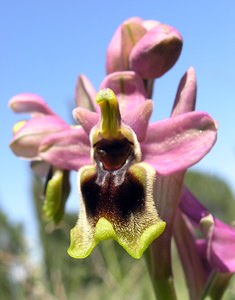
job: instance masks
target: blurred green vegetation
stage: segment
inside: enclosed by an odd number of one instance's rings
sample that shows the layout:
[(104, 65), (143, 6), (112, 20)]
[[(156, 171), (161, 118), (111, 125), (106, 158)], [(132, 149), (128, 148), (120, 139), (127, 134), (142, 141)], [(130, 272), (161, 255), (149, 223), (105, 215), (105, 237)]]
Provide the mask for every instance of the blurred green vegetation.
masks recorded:
[(29, 282), (27, 276), (27, 259), (26, 244), (24, 240), (23, 229), (22, 224), (16, 224), (12, 223), (6, 215), (0, 210), (0, 299), (19, 299), (24, 299), (27, 295), (27, 288)]
[[(155, 299), (151, 282), (144, 259), (134, 260), (115, 242), (109, 241), (102, 242), (87, 259), (77, 260), (70, 258), (67, 254), (70, 240), (69, 235), (70, 230), (75, 224), (77, 220), (77, 214), (66, 214), (61, 224), (57, 226), (47, 222), (42, 215), (42, 200), (40, 196), (43, 190), (43, 184), (39, 178), (35, 178), (32, 185), (32, 191), (36, 215), (38, 222), (39, 237), (42, 253), (40, 262), (31, 264), (30, 253), (25, 240), (22, 226), (9, 221), (2, 211), (0, 214), (0, 299), (19, 300), (75, 300), (79, 299), (86, 300), (128, 300), (140, 300), (144, 299), (151, 300)], [(235, 219), (235, 201), (234, 196), (229, 187), (223, 180), (217, 177), (199, 173), (189, 172), (186, 177), (185, 182), (190, 189), (202, 202), (210, 210), (224, 221), (229, 222)], [(174, 273), (176, 281), (177, 292), (180, 300), (189, 300), (183, 274), (176, 251), (173, 244), (173, 251)], [(222, 300), (230, 300), (235, 299), (235, 278), (231, 283), (228, 290)]]

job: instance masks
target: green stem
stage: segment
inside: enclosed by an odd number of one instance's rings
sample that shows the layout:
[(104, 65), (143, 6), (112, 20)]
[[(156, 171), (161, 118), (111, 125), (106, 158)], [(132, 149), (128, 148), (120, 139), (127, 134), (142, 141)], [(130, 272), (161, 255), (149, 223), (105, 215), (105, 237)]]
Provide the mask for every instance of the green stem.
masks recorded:
[(118, 260), (117, 251), (115, 247), (113, 239), (111, 242), (111, 240), (109, 241), (104, 241), (104, 242), (100, 244), (100, 246), (102, 249), (102, 254), (103, 254), (107, 269), (111, 272), (117, 282), (121, 285), (123, 278), (123, 276), (120, 264)]
[(167, 223), (166, 228), (162, 235), (153, 242), (150, 248), (151, 249), (150, 258), (148, 263), (156, 297), (159, 300), (165, 299), (169, 300), (173, 300), (177, 299), (173, 281), (172, 261), (171, 254), (171, 245), (173, 230), (175, 215), (178, 205), (182, 187), (184, 172), (179, 173), (171, 176), (158, 176), (156, 182), (156, 190), (154, 195), (155, 199), (156, 206), (158, 210), (160, 217)]
[(158, 299), (176, 300), (177, 298), (175, 292), (174, 286), (173, 284), (173, 280), (169, 278), (166, 280), (157, 280), (155, 286), (154, 284), (155, 293)]
[(179, 210), (177, 210), (174, 226), (174, 236), (178, 252), (183, 269), (190, 297), (191, 300), (196, 300), (200, 299), (200, 296), (203, 290), (206, 280), (206, 275), (204, 270), (202, 261), (199, 255), (192, 233), (188, 227), (186, 222)]
[(176, 300), (177, 298), (174, 286), (172, 271), (171, 264), (171, 260), (170, 251), (166, 250), (164, 255), (154, 255), (159, 248), (159, 246), (167, 249), (162, 245), (166, 243), (166, 238), (159, 241), (162, 237), (158, 238), (156, 243), (154, 242), (151, 246), (145, 253), (145, 257), (148, 269), (152, 280), (154, 292), (157, 300)]
[(150, 272), (151, 276), (156, 297), (156, 299), (161, 300), (177, 300), (173, 279), (172, 263), (171, 256), (171, 234), (168, 235), (167, 228), (163, 235), (154, 242), (151, 246), (151, 267)]
[(200, 300), (221, 300), (224, 293), (226, 289), (233, 274), (231, 273), (223, 273), (216, 272), (212, 273), (205, 288)]

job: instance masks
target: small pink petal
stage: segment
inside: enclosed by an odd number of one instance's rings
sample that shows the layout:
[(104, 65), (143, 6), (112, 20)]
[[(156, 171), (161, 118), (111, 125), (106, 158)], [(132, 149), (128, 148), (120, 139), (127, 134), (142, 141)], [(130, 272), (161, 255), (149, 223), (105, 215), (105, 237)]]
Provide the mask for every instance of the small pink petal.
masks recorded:
[(153, 101), (151, 100), (146, 100), (146, 101), (139, 105), (135, 108), (126, 113), (122, 118), (125, 124), (129, 125), (135, 133), (137, 137), (140, 142), (144, 140), (146, 135), (147, 129), (149, 124), (149, 120), (151, 116), (153, 108)]
[(235, 272), (235, 251), (234, 253), (235, 245), (235, 229), (215, 218), (214, 219), (214, 225), (211, 231), (211, 235), (208, 241), (208, 249), (207, 251), (208, 255), (208, 259), (210, 263), (217, 271), (222, 272)]
[(81, 127), (74, 127), (67, 130), (48, 136), (42, 140), (39, 149), (39, 154), (42, 159), (55, 166), (61, 169), (73, 170), (77, 171), (80, 167), (91, 163), (90, 154), (90, 144), (88, 136)]
[(124, 115), (132, 110), (136, 107), (141, 104), (145, 101), (147, 97), (144, 85), (142, 79), (135, 73), (131, 71), (125, 71), (123, 72), (116, 72), (109, 75), (105, 77), (105, 78), (101, 84), (100, 89), (109, 88), (113, 90), (117, 97), (119, 103), (119, 107), (122, 115)]
[(182, 195), (180, 199), (180, 205), (179, 203), (180, 209), (190, 220), (190, 221), (194, 223), (194, 225), (199, 226), (201, 218), (202, 218), (208, 215), (208, 211), (206, 209), (196, 198), (185, 186), (183, 189)]
[(99, 115), (96, 113), (88, 110), (84, 108), (78, 107), (73, 110), (73, 116), (76, 121), (82, 126), (85, 132), (89, 135), (92, 128), (93, 127), (99, 122)]
[(20, 94), (11, 98), (9, 102), (9, 106), (14, 112), (19, 113), (36, 113), (49, 114), (54, 115), (54, 114), (44, 100), (39, 96), (35, 94)]
[(160, 175), (168, 175), (176, 172), (185, 170), (197, 162), (208, 153), (214, 144), (215, 143), (217, 134), (216, 125), (213, 119), (205, 113), (201, 112), (189, 112), (175, 117), (151, 124), (149, 127), (145, 141), (141, 145), (142, 148), (143, 160), (152, 165)]
[(195, 109), (196, 100), (197, 86), (196, 79), (196, 75), (194, 70), (193, 67), (190, 67), (187, 72), (186, 72), (182, 78), (178, 87), (178, 88), (175, 100), (172, 111), (172, 115), (171, 116), (173, 117), (177, 115), (191, 111)]
[(159, 24), (147, 32), (138, 42), (133, 48), (130, 54), (130, 68), (137, 73), (143, 78), (148, 79), (152, 79), (157, 78), (161, 76), (166, 72), (174, 65), (178, 58), (181, 52), (182, 46), (182, 38), (179, 32), (174, 28), (164, 24)]
[(66, 129), (70, 127), (61, 119), (56, 116), (50, 115), (42, 115), (39, 117), (28, 120), (15, 134), (10, 144), (10, 146), (15, 155), (20, 156), (26, 158), (33, 158), (37, 157), (38, 151), (38, 147), (42, 139), (46, 136), (54, 133), (60, 131), (61, 131)]
[(85, 75), (80, 75), (78, 78), (76, 86), (75, 94), (75, 98), (76, 106), (85, 108), (91, 111), (97, 111), (97, 105), (95, 102), (96, 92), (94, 88), (88, 79)]
[(107, 75), (114, 72), (119, 71), (129, 70), (129, 55), (133, 47), (138, 41), (146, 32), (146, 29), (141, 25), (142, 19), (135, 17), (127, 20), (120, 25), (114, 34), (109, 45), (107, 49), (106, 62), (106, 69)]

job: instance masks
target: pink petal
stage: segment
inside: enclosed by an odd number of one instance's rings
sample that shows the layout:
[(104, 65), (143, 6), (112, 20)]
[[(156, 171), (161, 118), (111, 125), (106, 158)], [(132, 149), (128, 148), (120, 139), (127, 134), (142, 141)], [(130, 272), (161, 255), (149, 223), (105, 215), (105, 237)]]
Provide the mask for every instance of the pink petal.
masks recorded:
[(67, 130), (48, 136), (44, 139), (42, 141), (39, 148), (39, 154), (42, 159), (55, 166), (61, 169), (77, 170), (84, 165), (91, 164), (90, 153), (90, 143), (87, 135), (81, 127), (74, 127)]
[(98, 107), (95, 102), (96, 92), (94, 88), (88, 79), (85, 75), (80, 75), (77, 82), (75, 93), (75, 98), (76, 106), (85, 108), (91, 111), (97, 111), (97, 107)]
[(150, 125), (148, 130), (146, 139), (141, 146), (142, 148), (143, 160), (154, 166), (157, 172), (163, 175), (168, 175), (172, 173), (184, 170), (188, 168), (197, 162), (208, 153), (214, 144), (215, 143), (217, 134), (216, 125), (213, 119), (205, 113), (201, 112), (190, 112), (178, 116), (174, 118), (167, 119)]
[(138, 73), (142, 78), (148, 79), (152, 79), (157, 78), (161, 76), (166, 72), (174, 65), (178, 58), (181, 52), (182, 46), (182, 38), (179, 32), (174, 28), (164, 24), (160, 24), (154, 27), (143, 36), (133, 48), (130, 54), (130, 65), (131, 69)]
[(208, 211), (206, 209), (196, 198), (186, 187), (184, 187), (180, 201), (180, 209), (190, 220), (190, 221), (194, 223), (194, 225), (199, 226), (201, 218), (202, 218), (208, 215)]
[(39, 96), (35, 94), (20, 94), (11, 98), (9, 102), (9, 106), (14, 112), (19, 113), (35, 113), (50, 114), (54, 115), (54, 114), (43, 99)]
[(113, 90), (116, 95), (119, 102), (120, 112), (121, 110), (121, 115), (124, 115), (132, 110), (139, 105), (145, 101), (147, 97), (144, 85), (142, 79), (135, 73), (131, 71), (125, 71), (123, 72), (116, 72), (109, 75), (105, 77), (105, 78), (101, 84), (100, 89), (109, 88)]
[(235, 229), (225, 224), (218, 219), (214, 218), (214, 225), (211, 232), (211, 236), (208, 241), (208, 257), (210, 264), (220, 272), (235, 272)]
[(208, 261), (207, 256), (207, 243), (204, 239), (200, 238), (201, 239), (195, 239), (194, 242), (196, 246), (197, 251), (200, 257), (203, 264), (204, 271), (206, 276), (206, 278), (208, 278), (212, 270), (212, 268)]
[(125, 124), (129, 125), (135, 133), (136, 134), (139, 141), (143, 141), (145, 138), (147, 130), (149, 124), (149, 120), (151, 116), (153, 108), (153, 104), (152, 100), (146, 100), (146, 101), (139, 105), (135, 108), (126, 113), (122, 118)]
[(106, 69), (107, 75), (114, 72), (119, 71), (129, 70), (129, 55), (133, 47), (144, 34), (145, 34), (146, 30), (141, 24), (142, 23), (142, 19), (135, 17), (127, 20), (120, 25), (114, 34), (112, 39), (109, 45), (107, 50), (106, 61)]
[(186, 281), (190, 295), (189, 294), (189, 299), (193, 300), (199, 299), (204, 287), (209, 274), (210, 268), (208, 268), (208, 263), (206, 259), (206, 244), (204, 243), (196, 244), (193, 231), (189, 223), (183, 215), (177, 210), (173, 227), (174, 231), (174, 237), (181, 262), (184, 272)]
[(196, 79), (196, 75), (194, 70), (193, 67), (190, 67), (187, 72), (186, 72), (182, 78), (178, 87), (178, 88), (175, 100), (172, 111), (172, 115), (171, 116), (173, 117), (180, 114), (192, 111), (195, 109), (196, 100), (197, 86)]
[(41, 115), (40, 117), (36, 117), (28, 121), (15, 133), (13, 138), (10, 144), (10, 146), (15, 155), (20, 156), (26, 158), (33, 158), (37, 157), (38, 151), (38, 147), (42, 139), (46, 136), (54, 133), (60, 131), (61, 131), (66, 129), (70, 127), (61, 119), (56, 116), (50, 115)]
[(89, 135), (92, 128), (93, 127), (99, 122), (99, 115), (96, 113), (88, 110), (84, 108), (78, 107), (73, 110), (73, 116), (76, 121), (82, 126), (85, 132)]
[[(204, 207), (188, 189), (184, 187), (181, 199), (180, 200), (180, 209), (189, 219), (196, 228), (200, 228), (205, 239), (196, 240), (197, 247), (200, 254), (203, 260), (205, 268), (208, 271), (214, 269), (220, 272), (235, 272), (235, 228), (231, 227), (212, 216), (208, 210)], [(210, 222), (204, 220), (210, 216)]]

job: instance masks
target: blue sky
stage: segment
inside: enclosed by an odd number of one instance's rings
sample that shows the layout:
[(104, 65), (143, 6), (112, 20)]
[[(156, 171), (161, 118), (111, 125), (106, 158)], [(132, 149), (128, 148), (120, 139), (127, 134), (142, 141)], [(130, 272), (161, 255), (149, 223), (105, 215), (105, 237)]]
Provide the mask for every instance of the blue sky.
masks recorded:
[[(47, 101), (51, 108), (69, 122), (72, 118), (70, 109), (73, 102), (75, 85), (78, 75), (82, 73), (87, 75), (97, 89), (105, 75), (105, 55), (107, 46), (118, 25), (126, 19), (132, 16), (139, 16), (145, 19), (154, 19), (177, 28), (181, 33), (184, 39), (184, 44), (181, 56), (175, 66), (165, 75), (156, 82), (154, 95), (155, 109), (152, 119), (156, 120), (168, 117), (180, 78), (191, 65), (195, 68), (198, 84), (197, 109), (206, 111), (218, 121), (219, 125), (218, 141), (213, 149), (195, 168), (224, 178), (235, 191), (235, 180), (235, 23), (234, 18), (235, 4), (234, 0), (226, 1), (132, 1), (47, 1), (5, 1), (0, 4), (0, 97), (1, 117), (0, 124), (1, 146), (0, 164), (1, 168), (0, 179), (0, 205), (9, 215), (12, 220), (25, 222), (30, 235), (33, 231), (33, 214), (30, 197), (30, 177), (28, 163), (14, 156), (8, 147), (12, 134), (11, 129), (14, 123), (23, 117), (12, 113), (8, 108), (8, 100), (17, 93), (28, 92), (39, 94)], [(68, 204), (68, 209), (79, 209), (75, 187)], [(72, 179), (75, 186), (75, 174)]]

